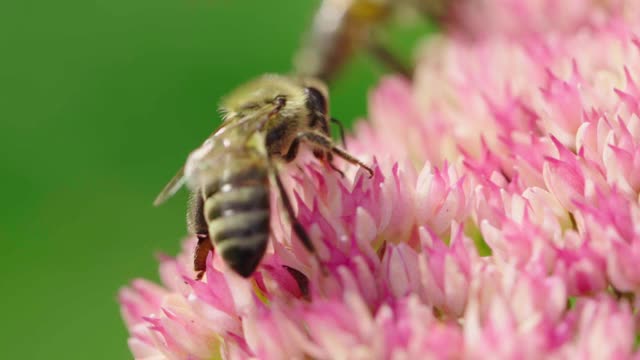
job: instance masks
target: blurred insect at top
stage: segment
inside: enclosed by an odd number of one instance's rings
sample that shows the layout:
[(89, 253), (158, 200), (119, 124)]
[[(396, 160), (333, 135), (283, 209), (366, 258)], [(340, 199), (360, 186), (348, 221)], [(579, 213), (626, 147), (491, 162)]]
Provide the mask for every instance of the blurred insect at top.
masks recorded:
[(367, 50), (378, 60), (391, 70), (410, 76), (411, 71), (390, 52), (380, 44), (378, 33), (382, 27), (392, 19), (404, 19), (398, 14), (417, 13), (432, 18), (439, 18), (445, 11), (446, 5), (451, 0), (323, 0), (314, 17), (311, 27), (303, 41), (302, 47), (294, 58), (294, 68), (297, 75), (309, 76), (321, 79), (328, 82), (337, 74), (349, 59), (357, 52), (361, 50)]

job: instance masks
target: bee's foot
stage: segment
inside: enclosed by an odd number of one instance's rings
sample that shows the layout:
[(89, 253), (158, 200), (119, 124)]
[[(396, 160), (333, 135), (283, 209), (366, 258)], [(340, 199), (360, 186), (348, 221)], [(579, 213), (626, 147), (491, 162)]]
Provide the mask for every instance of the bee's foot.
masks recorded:
[(199, 270), (201, 271), (197, 271), (196, 275), (196, 279), (197, 281), (201, 281), (205, 273), (205, 271), (203, 270)]
[(342, 178), (346, 177), (345, 176), (344, 172), (336, 167), (333, 163), (330, 162), (328, 163), (331, 168), (335, 171), (339, 173)]

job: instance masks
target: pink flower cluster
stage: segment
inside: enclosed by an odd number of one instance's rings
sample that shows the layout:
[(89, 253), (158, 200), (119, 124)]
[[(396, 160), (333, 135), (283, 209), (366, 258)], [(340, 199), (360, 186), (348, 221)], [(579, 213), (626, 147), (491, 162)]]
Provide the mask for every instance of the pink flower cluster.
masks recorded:
[[(504, 36), (481, 36), (473, 41), (462, 40), (454, 34), (428, 38), (413, 82), (394, 77), (383, 79), (370, 98), (370, 121), (358, 123), (348, 149), (376, 166), (373, 178), (350, 166), (344, 179), (307, 157), (287, 168), (287, 183), (299, 220), (312, 238), (318, 253), (310, 255), (293, 235), (274, 198), (270, 249), (251, 281), (230, 272), (217, 256), (209, 256), (204, 280), (195, 282), (191, 261), (195, 239), (189, 238), (178, 258), (162, 257), (160, 268), (162, 286), (138, 279), (119, 293), (122, 312), (131, 336), (128, 343), (136, 359), (242, 359), (249, 358), (272, 359), (459, 359), (619, 359), (640, 358), (636, 348), (640, 286), (640, 42), (626, 2), (583, 0), (575, 17), (554, 14), (563, 19), (576, 19), (585, 14), (598, 14), (598, 21), (555, 26), (566, 31), (544, 31), (542, 5), (565, 2), (504, 0), (493, 2), (468, 1), (502, 8), (483, 12), (498, 33), (500, 17), (513, 11), (521, 19), (531, 19), (536, 35), (526, 32)], [(476, 20), (468, 20), (458, 29), (474, 29)]]
[(458, 35), (472, 39), (482, 39), (488, 36), (495, 36), (515, 39), (520, 41), (527, 37), (546, 34), (552, 32), (557, 32), (569, 34), (586, 27), (594, 28), (603, 24), (613, 17), (634, 21), (640, 13), (640, 3), (634, 0), (574, 0), (568, 1), (546, 0), (449, 0), (447, 3), (448, 11), (445, 15), (445, 24), (448, 30)]

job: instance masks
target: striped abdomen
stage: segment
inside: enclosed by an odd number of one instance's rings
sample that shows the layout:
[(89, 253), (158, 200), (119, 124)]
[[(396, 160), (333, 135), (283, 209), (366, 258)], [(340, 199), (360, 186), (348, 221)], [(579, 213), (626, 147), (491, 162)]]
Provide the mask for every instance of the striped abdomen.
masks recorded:
[(265, 163), (260, 156), (250, 151), (244, 153), (232, 153), (225, 155), (217, 169), (211, 169), (217, 173), (211, 179), (210, 183), (203, 186), (204, 206), (204, 215), (208, 225), (209, 235), (214, 244), (216, 250), (228, 265), (241, 276), (248, 277), (254, 272), (265, 252), (269, 235), (269, 199), (268, 170)]

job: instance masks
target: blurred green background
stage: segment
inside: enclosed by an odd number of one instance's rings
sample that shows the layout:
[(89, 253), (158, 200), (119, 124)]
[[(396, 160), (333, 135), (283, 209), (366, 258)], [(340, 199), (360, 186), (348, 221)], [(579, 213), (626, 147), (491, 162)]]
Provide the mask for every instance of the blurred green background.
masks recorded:
[[(289, 72), (291, 57), (318, 3), (311, 0), (150, 0), (42, 1), (24, 0), (0, 4), (0, 84), (0, 141), (1, 209), (0, 220), (2, 299), (0, 359), (125, 359), (131, 357), (126, 344), (127, 335), (115, 297), (119, 288), (135, 277), (157, 279), (155, 252), (175, 253), (185, 232), (184, 217), (186, 196), (184, 192), (161, 208), (152, 208), (151, 202), (192, 150), (217, 126), (217, 99), (238, 84), (264, 72)], [(369, 58), (360, 55), (333, 86), (333, 114), (348, 124), (355, 118), (366, 114), (366, 93), (382, 72)]]

